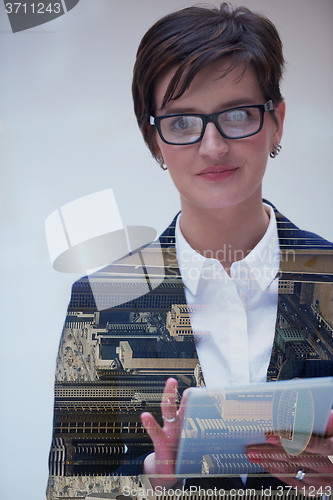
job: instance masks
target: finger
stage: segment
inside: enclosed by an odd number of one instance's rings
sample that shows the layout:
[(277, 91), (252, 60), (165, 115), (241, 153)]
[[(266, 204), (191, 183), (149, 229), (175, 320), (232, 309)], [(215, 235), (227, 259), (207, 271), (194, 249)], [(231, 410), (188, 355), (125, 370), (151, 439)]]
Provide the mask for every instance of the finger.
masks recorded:
[[(262, 460), (256, 459), (255, 462), (260, 464), (266, 471), (290, 485), (300, 488), (302, 486), (319, 488), (321, 487), (332, 486), (333, 471), (332, 464), (329, 464), (328, 460), (321, 457), (316, 457), (314, 462), (314, 457), (310, 455), (304, 458), (307, 460), (302, 461), (300, 457), (293, 457), (286, 455), (289, 459), (285, 461), (280, 461), (282, 453), (277, 453), (273, 454), (266, 454), (266, 459), (262, 454)], [(305, 470), (306, 473), (302, 481), (295, 478), (296, 474), (300, 469)]]
[(270, 463), (278, 462), (282, 462), (290, 465), (291, 468), (305, 468), (320, 472), (331, 473), (333, 474), (333, 465), (327, 457), (323, 455), (317, 455), (305, 452), (295, 456), (287, 454), (281, 446), (266, 445), (262, 446), (252, 446), (248, 448), (247, 453), (249, 460), (256, 463), (260, 463), (264, 467), (269, 466)]
[(330, 413), (328, 422), (325, 433), (328, 437), (331, 436), (333, 436), (333, 410), (331, 410)]
[(186, 404), (190, 389), (186, 389), (183, 393), (178, 411), (178, 415), (180, 420), (182, 420), (184, 416), (186, 405)]
[(298, 455), (290, 455), (284, 451), (282, 444), (279, 444), (279, 438), (273, 437), (267, 437), (266, 440), (268, 444), (249, 447), (247, 451), (259, 454), (262, 453), (269, 453), (273, 454), (274, 452), (278, 455), (274, 458), (278, 459), (302, 462), (305, 460), (311, 461), (314, 456), (321, 457), (325, 462), (331, 456), (333, 455), (333, 438), (326, 438), (318, 436), (313, 436), (304, 452), (303, 452)]
[[(250, 461), (260, 464), (266, 471), (290, 485), (299, 488), (303, 487), (308, 488), (313, 487), (317, 489), (327, 487), (333, 486), (333, 465), (328, 458), (324, 456), (304, 453), (297, 456), (288, 455), (281, 446), (268, 445), (253, 446), (249, 447), (247, 451), (248, 457)], [(295, 476), (300, 469), (304, 469), (306, 473), (302, 481), (295, 478)]]
[(320, 436), (312, 436), (312, 437), (305, 451), (306, 453), (310, 453), (317, 454), (325, 456), (333, 455), (333, 437), (329, 437), (327, 438)]
[(282, 446), (281, 443), (280, 437), (275, 435), (266, 435), (266, 442), (270, 444), (278, 446)]
[(333, 469), (332, 465), (328, 460), (323, 457), (306, 456), (295, 460), (290, 458), (285, 461), (277, 459), (262, 459), (261, 465), (265, 468), (274, 466), (279, 471), (292, 474), (294, 470), (304, 469), (306, 470), (310, 470), (314, 473), (318, 473), (327, 475), (329, 474), (333, 474)]
[[(281, 453), (275, 453), (274, 455), (270, 454), (270, 457), (275, 456), (275, 459), (262, 456), (259, 460), (257, 456), (255, 460), (249, 457), (251, 461), (258, 463), (268, 472), (274, 476), (295, 487), (301, 488), (302, 486), (320, 488), (329, 487), (333, 486), (333, 470), (332, 463), (324, 457), (319, 457), (311, 455), (304, 457), (293, 457), (286, 455), (289, 458), (285, 461), (280, 461)], [(296, 474), (300, 469), (304, 470), (306, 473), (302, 481), (295, 478)]]
[[(313, 435), (310, 440), (305, 450), (305, 453), (310, 453), (322, 455), (327, 457), (328, 456), (333, 455), (333, 437), (329, 437), (333, 435), (333, 409), (330, 413), (330, 415), (326, 431), (325, 436), (319, 436)], [(266, 442), (270, 444), (282, 447), (281, 441), (278, 436), (272, 436), (268, 435), (270, 436), (266, 436)]]
[(159, 439), (163, 439), (163, 430), (160, 426), (156, 421), (152, 414), (148, 413), (149, 412), (145, 412), (140, 415), (140, 417), (143, 425), (145, 429), (154, 443)]
[[(310, 453), (327, 457), (333, 455), (333, 437), (325, 436), (319, 436), (313, 435), (310, 440), (309, 443), (303, 453)], [(280, 438), (277, 436), (272, 436), (268, 435), (270, 436), (266, 436), (266, 442), (276, 446), (283, 447)], [(330, 414), (328, 425), (326, 430), (326, 434), (331, 433), (332, 435), (333, 427), (333, 409)], [(299, 455), (302, 456), (302, 454)]]
[[(177, 414), (177, 408), (178, 388), (178, 384), (177, 379), (169, 378), (166, 382), (162, 398), (161, 407), (163, 416), (168, 419), (173, 419)], [(164, 425), (169, 424), (165, 420)]]
[(247, 450), (247, 455), (250, 461), (257, 463), (273, 461), (284, 461), (288, 460), (289, 455), (285, 451), (282, 446), (277, 446), (266, 444), (262, 445), (256, 446), (250, 446)]

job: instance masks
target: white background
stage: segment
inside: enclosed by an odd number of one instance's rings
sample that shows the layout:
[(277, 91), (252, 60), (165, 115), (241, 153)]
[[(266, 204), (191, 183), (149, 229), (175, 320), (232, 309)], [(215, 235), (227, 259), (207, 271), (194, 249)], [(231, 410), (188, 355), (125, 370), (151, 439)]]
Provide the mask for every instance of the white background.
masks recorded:
[[(168, 177), (151, 158), (136, 126), (130, 92), (132, 68), (138, 43), (146, 30), (162, 15), (193, 4), (178, 0), (81, 0), (75, 8), (61, 18), (25, 32), (12, 34), (3, 3), (0, 7), (0, 68), (1, 244), (1, 354), (0, 497), (5, 500), (42, 500), (45, 496), (48, 456), (52, 427), (53, 381), (56, 353), (72, 282), (78, 277), (57, 273), (51, 267), (45, 240), (44, 223), (49, 214), (64, 204), (86, 195), (109, 187), (113, 188), (124, 225), (149, 225), (161, 232), (169, 223), (179, 207), (178, 195)], [(333, 70), (333, 1), (326, 0), (244, 0), (241, 4), (265, 14), (276, 24), (283, 40), (287, 65), (282, 91), (288, 105), (282, 151), (276, 160), (269, 160), (263, 194), (297, 225), (333, 240), (332, 212)]]

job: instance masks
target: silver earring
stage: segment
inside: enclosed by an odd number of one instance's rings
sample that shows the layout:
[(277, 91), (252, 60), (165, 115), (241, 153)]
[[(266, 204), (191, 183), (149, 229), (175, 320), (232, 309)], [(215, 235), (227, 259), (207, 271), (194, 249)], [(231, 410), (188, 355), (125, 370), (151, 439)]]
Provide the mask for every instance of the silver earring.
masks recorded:
[(163, 157), (157, 157), (156, 159), (160, 166), (164, 171), (168, 169), (167, 168), (164, 164), (164, 160)]
[(282, 148), (283, 147), (279, 144), (278, 144), (273, 147), (273, 152), (272, 150), (269, 154), (270, 158), (274, 158), (278, 155)]

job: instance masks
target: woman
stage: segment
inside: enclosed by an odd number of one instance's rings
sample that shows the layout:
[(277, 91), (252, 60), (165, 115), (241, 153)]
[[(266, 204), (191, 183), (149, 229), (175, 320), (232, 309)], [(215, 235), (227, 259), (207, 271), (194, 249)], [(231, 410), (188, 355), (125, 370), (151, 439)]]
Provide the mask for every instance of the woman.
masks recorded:
[[(94, 345), (100, 379), (84, 378), (84, 374), (95, 375), (78, 351), (74, 362), (65, 349), (73, 347), (73, 334), (64, 332), (60, 351), (60, 367), (77, 376), (79, 388), (73, 382), (57, 388), (59, 401), (55, 408), (54, 438), (50, 459), (51, 475), (134, 475), (142, 473), (142, 461), (137, 457), (146, 454), (144, 469), (148, 475), (163, 474), (154, 484), (169, 487), (176, 485), (174, 470), (181, 420), (185, 404), (184, 397), (177, 417), (177, 382), (171, 375), (177, 373), (180, 392), (190, 385), (203, 385), (203, 379), (208, 388), (232, 384), (245, 384), (298, 376), (326, 375), (333, 372), (331, 358), (318, 347), (317, 328), (301, 323), (305, 306), (310, 308), (326, 294), (315, 286), (330, 280), (329, 260), (325, 260), (323, 269), (328, 273), (324, 277), (317, 254), (328, 256), (333, 246), (319, 237), (300, 230), (262, 199), (261, 187), (268, 156), (274, 157), (280, 152), (285, 108), (279, 87), (284, 62), (279, 35), (270, 21), (244, 8), (233, 9), (224, 2), (219, 9), (192, 7), (169, 15), (157, 22), (144, 36), (138, 50), (133, 79), (134, 106), (140, 129), (151, 152), (163, 169), (168, 169), (181, 198), (181, 211), (161, 237), (165, 274), (162, 282), (163, 262), (158, 260), (155, 243), (74, 284), (70, 311), (96, 312), (94, 327), (84, 333)], [(333, 465), (327, 456), (333, 454), (331, 438), (320, 438), (308, 448), (312, 458), (293, 461), (283, 451), (278, 441), (248, 450), (249, 458), (258, 462), (270, 450), (280, 458), (263, 463), (270, 476), (245, 483), (252, 488), (282, 486), (272, 475), (293, 486), (323, 488), (332, 486)], [(275, 333), (287, 324), (301, 334), (297, 341), (312, 355), (301, 357)], [(185, 313), (181, 319), (179, 333), (173, 331), (175, 310), (185, 305), (184, 312), (192, 312), (190, 326)], [(163, 428), (156, 421), (156, 401), (167, 378), (162, 404)], [(241, 479), (224, 479), (215, 484), (225, 490), (244, 486)], [(156, 452), (138, 422), (141, 413), (142, 422), (151, 438)], [(110, 369), (107, 355), (111, 351), (116, 360)], [(284, 261), (289, 251), (298, 261)], [(200, 477), (199, 484), (203, 488), (206, 482)], [(291, 289), (281, 293), (283, 284)], [(132, 322), (126, 333), (123, 325)], [(312, 472), (322, 475), (313, 479)]]
[[(213, 304), (218, 308), (217, 295), (228, 294), (232, 305), (216, 314), (213, 321), (208, 318), (210, 337), (200, 344), (197, 351), (207, 386), (240, 383), (265, 381), (271, 358), (277, 310), (278, 270), (275, 257), (279, 254), (276, 219), (272, 207), (262, 202), (262, 183), (268, 156), (274, 157), (280, 152), (285, 108), (279, 86), (284, 64), (281, 41), (275, 27), (267, 19), (242, 8), (233, 9), (224, 2), (219, 9), (193, 7), (169, 15), (157, 22), (144, 36), (138, 50), (133, 79), (133, 93), (136, 116), (146, 143), (162, 168), (167, 169), (181, 197), (181, 213), (177, 219), (175, 232), (177, 256), (188, 304)], [(154, 444), (155, 452), (145, 459), (146, 474), (168, 474), (154, 483), (169, 486), (175, 483), (174, 466), (179, 436), (179, 423), (184, 407), (183, 401), (177, 418), (176, 392), (177, 381), (168, 379), (161, 407), (165, 426), (160, 427), (150, 413), (142, 413), (142, 421)], [(309, 459), (294, 461), (283, 452), (278, 439), (271, 438), (270, 446), (249, 448), (248, 455), (252, 461), (262, 462), (262, 455), (270, 450), (275, 454), (270, 463), (265, 462), (266, 471), (295, 487), (312, 485), (316, 488), (332, 486), (333, 468), (327, 456), (321, 456), (324, 445), (332, 451), (332, 442), (329, 438), (310, 443), (308, 450), (312, 456), (319, 455), (316, 465), (309, 465)], [(270, 256), (267, 270), (262, 262), (257, 265), (257, 286), (250, 299), (242, 297), (240, 274), (244, 267), (247, 279), (254, 270), (249, 263), (260, 247), (263, 252), (269, 248)], [(196, 281), (185, 273), (199, 260), (200, 267)], [(306, 471), (325, 473), (322, 477), (316, 478), (304, 476), (303, 465)], [(230, 330), (220, 325), (232, 323), (234, 339), (230, 343)], [(192, 318), (192, 329), (200, 328), (200, 318)], [(205, 281), (203, 271), (210, 267), (215, 268)], [(192, 264), (185, 263), (184, 253), (192, 257)], [(245, 342), (246, 348), (242, 354), (239, 345)], [(230, 316), (239, 317), (236, 323)], [(318, 239), (317, 245), (325, 244)]]

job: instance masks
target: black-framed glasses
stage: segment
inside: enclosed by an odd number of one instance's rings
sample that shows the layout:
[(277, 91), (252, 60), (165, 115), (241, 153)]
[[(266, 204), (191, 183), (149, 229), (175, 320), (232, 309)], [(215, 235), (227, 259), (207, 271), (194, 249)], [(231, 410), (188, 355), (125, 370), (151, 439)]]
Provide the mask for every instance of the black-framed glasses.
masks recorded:
[(264, 112), (274, 110), (273, 100), (269, 100), (263, 104), (239, 106), (209, 115), (199, 114), (173, 114), (154, 117), (150, 116), (150, 125), (156, 126), (161, 139), (165, 143), (173, 145), (187, 145), (196, 143), (202, 140), (207, 124), (210, 122), (214, 123), (220, 134), (227, 139), (239, 139), (251, 136), (257, 134), (262, 129), (264, 118)]

